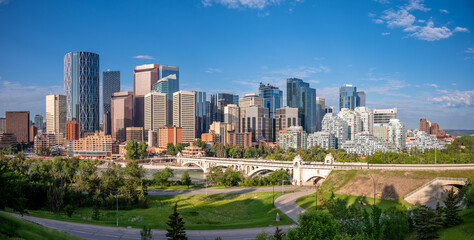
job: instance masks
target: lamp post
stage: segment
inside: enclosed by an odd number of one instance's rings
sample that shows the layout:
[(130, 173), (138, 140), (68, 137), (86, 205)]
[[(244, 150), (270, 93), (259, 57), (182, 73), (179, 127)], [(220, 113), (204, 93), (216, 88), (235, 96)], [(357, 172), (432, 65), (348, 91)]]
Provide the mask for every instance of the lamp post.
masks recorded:
[(274, 183), (272, 180), (273, 194), (273, 208), (275, 208), (275, 196), (274, 193), (275, 195), (274, 190)]
[(376, 190), (376, 182), (373, 176), (371, 176), (373, 175), (369, 173), (369, 175), (371, 178), (373, 182), (374, 192), (374, 201), (373, 206), (375, 206), (375, 202)]
[(118, 198), (116, 193), (116, 225), (118, 228)]
[(284, 172), (282, 168), (282, 195), (284, 191), (283, 185), (284, 183), (283, 177), (284, 178), (283, 176), (284, 174), (283, 175)]
[(315, 208), (317, 212), (318, 208), (318, 205), (317, 200), (318, 202), (317, 193), (317, 182), (314, 182), (315, 190)]

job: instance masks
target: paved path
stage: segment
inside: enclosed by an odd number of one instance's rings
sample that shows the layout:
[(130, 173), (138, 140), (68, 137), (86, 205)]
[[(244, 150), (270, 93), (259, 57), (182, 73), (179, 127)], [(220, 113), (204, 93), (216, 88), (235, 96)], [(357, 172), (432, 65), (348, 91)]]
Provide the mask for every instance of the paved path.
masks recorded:
[[(240, 193), (244, 193), (265, 192), (273, 192), (273, 187), (246, 188), (222, 188), (214, 187), (207, 189), (207, 194), (217, 194)], [(163, 190), (159, 189), (155, 190), (148, 190), (148, 195), (199, 195), (206, 194), (206, 188), (200, 188), (198, 189), (182, 189), (178, 190), (174, 189), (167, 189)], [(284, 191), (290, 191), (299, 190), (302, 188), (295, 186), (291, 185), (287, 185), (283, 187)], [(282, 189), (281, 185), (274, 188), (275, 192), (281, 191)]]
[[(125, 240), (140, 239), (140, 233), (141, 229), (131, 228), (115, 227), (92, 225), (88, 224), (68, 222), (27, 216), (22, 216), (18, 214), (6, 213), (12, 216), (39, 224), (56, 230), (87, 239), (102, 240), (113, 240), (118, 239)], [(257, 234), (265, 231), (272, 234), (275, 230), (275, 227), (266, 227), (264, 228), (232, 229), (228, 230), (187, 230), (186, 233), (187, 237), (191, 240), (213, 240), (217, 237), (221, 237), (224, 240), (254, 239)], [(166, 230), (152, 230), (153, 239), (165, 239)], [(280, 226), (285, 231), (291, 226)]]
[[(136, 239), (140, 239), (140, 233), (141, 229), (103, 226), (54, 220), (28, 216), (23, 216), (11, 213), (6, 213), (15, 217), (23, 219), (54, 229), (87, 239), (102, 240), (122, 239), (127, 240)], [(255, 239), (255, 236), (263, 231), (270, 233), (275, 232), (275, 227), (265, 227), (263, 228), (231, 229), (227, 230), (187, 230), (186, 233), (190, 240), (203, 240), (214, 239), (219, 236), (224, 240), (251, 239)], [(296, 204), (296, 199), (314, 192), (311, 187), (305, 187), (285, 186), (283, 190), (297, 190), (297, 192), (283, 195), (279, 197), (275, 200), (275, 206), (284, 213), (296, 222), (298, 218), (298, 214), (305, 210)], [(273, 187), (263, 187), (261, 188), (208, 188), (208, 194), (231, 193), (268, 192), (273, 191)], [(167, 195), (190, 194), (205, 194), (206, 189), (190, 189), (188, 190), (161, 190), (153, 192), (149, 192), (150, 195)], [(166, 230), (152, 230), (154, 239), (165, 239)], [(280, 226), (285, 231), (291, 226)], [(275, 187), (275, 191), (281, 191), (281, 187), (279, 188)]]
[(314, 192), (314, 187), (301, 187), (299, 191), (292, 193), (286, 194), (279, 197), (275, 200), (275, 206), (281, 211), (296, 222), (298, 221), (298, 218), (299, 214), (305, 211), (305, 209), (296, 204), (296, 200), (301, 197), (307, 195), (308, 195)]

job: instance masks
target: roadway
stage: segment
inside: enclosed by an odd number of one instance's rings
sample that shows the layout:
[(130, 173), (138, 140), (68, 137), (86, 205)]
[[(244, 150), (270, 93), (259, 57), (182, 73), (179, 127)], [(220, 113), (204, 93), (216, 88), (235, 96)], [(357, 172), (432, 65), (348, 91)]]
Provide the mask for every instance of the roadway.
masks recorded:
[[(127, 240), (136, 239), (140, 239), (140, 233), (141, 229), (103, 226), (79, 223), (68, 222), (29, 216), (22, 216), (18, 214), (6, 213), (15, 217), (30, 221), (41, 225), (50, 228), (76, 236), (87, 239), (96, 240), (105, 240), (122, 239)], [(225, 240), (255, 239), (256, 235), (264, 231), (273, 234), (275, 230), (274, 226), (257, 228), (218, 230), (186, 230), (187, 237), (191, 240), (206, 240), (210, 239), (214, 240), (217, 236)], [(275, 206), (281, 211), (296, 222), (299, 214), (305, 210), (296, 204), (296, 199), (313, 192), (310, 187), (299, 187), (288, 185), (284, 187), (284, 191), (296, 191), (296, 192), (283, 195), (279, 197), (275, 200)], [(257, 188), (207, 188), (207, 194), (213, 194), (243, 193), (262, 192), (272, 192), (274, 187), (261, 187)], [(200, 189), (172, 190), (150, 190), (149, 195), (176, 195), (183, 194), (187, 195), (202, 194), (206, 194), (206, 189)], [(156, 230), (152, 230), (154, 239), (165, 239), (166, 230)], [(275, 192), (281, 191), (281, 186), (275, 186)], [(292, 226), (279, 226), (285, 231)]]

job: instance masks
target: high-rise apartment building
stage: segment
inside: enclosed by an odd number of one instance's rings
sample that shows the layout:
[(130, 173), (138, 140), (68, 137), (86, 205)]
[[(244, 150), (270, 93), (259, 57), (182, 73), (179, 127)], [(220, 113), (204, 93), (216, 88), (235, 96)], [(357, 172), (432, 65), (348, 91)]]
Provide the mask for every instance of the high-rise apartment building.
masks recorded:
[(69, 141), (75, 140), (79, 140), (80, 136), (80, 124), (75, 121), (67, 121), (66, 126), (66, 140)]
[(195, 101), (195, 93), (186, 91), (178, 91), (173, 94), (173, 124), (174, 126), (182, 128), (182, 142), (185, 143), (193, 142), (196, 136), (195, 131), (196, 131), (195, 122), (196, 124), (195, 115), (195, 106), (196, 102)]
[(209, 128), (210, 133), (218, 135), (221, 143), (225, 145), (229, 144), (228, 143), (227, 140), (227, 134), (230, 132), (234, 132), (234, 129), (232, 124), (220, 122), (213, 122), (210, 126), (210, 130)]
[(30, 131), (29, 127), (30, 123), (30, 112), (28, 111), (8, 111), (4, 114), (6, 114), (6, 133), (13, 133), (16, 138), (16, 142), (21, 143), (29, 143), (29, 135)]
[(230, 104), (224, 107), (224, 122), (227, 123), (231, 124), (236, 133), (239, 133), (240, 131), (240, 107), (234, 104)]
[(120, 92), (120, 71), (112, 71), (108, 70), (108, 71), (103, 72), (103, 79), (102, 77), (103, 83), (102, 95), (103, 101), (103, 110), (104, 116), (103, 120), (104, 124), (104, 131), (106, 135), (111, 135), (111, 98), (115, 92)]
[(343, 108), (347, 108), (353, 110), (357, 107), (358, 107), (360, 103), (359, 96), (357, 93), (357, 87), (354, 86), (349, 84), (343, 85), (345, 86), (340, 87), (340, 108), (338, 109), (342, 110)]
[(110, 157), (112, 154), (112, 141), (111, 136), (105, 135), (105, 132), (96, 132), (92, 134), (87, 134), (82, 138), (78, 139), (80, 140), (69, 141), (73, 144), (69, 145), (73, 148), (73, 151), (68, 151), (71, 155), (79, 157), (92, 157), (101, 158)]
[(301, 123), (302, 128), (309, 133), (315, 132), (317, 128), (316, 102), (316, 89), (310, 87), (309, 83), (303, 82), (303, 80), (295, 78), (288, 78), (287, 81), (287, 106), (291, 107), (298, 108), (299, 114), (299, 118)]
[(207, 113), (208, 109), (207, 110), (206, 96), (206, 92), (196, 91), (194, 91), (196, 98), (196, 138), (200, 138), (202, 134), (208, 132), (209, 129), (209, 125), (207, 117)]
[(43, 133), (44, 129), (44, 122), (43, 122), (44, 120), (42, 115), (38, 114), (36, 114), (34, 120), (34, 124), (37, 129), (39, 130), (37, 131)]
[(283, 107), (276, 110), (275, 129), (276, 132), (279, 132), (280, 130), (284, 130), (290, 127), (295, 126), (300, 126), (300, 123), (298, 115), (298, 108), (294, 108), (286, 106), (287, 107)]
[(374, 124), (373, 129), (373, 134), (374, 136), (386, 141), (388, 141), (388, 123), (376, 123), (378, 124)]
[(64, 56), (64, 74), (65, 90), (67, 98), (67, 121), (76, 121), (80, 123), (81, 133), (86, 132), (92, 133), (97, 130), (99, 130), (99, 55), (94, 53), (86, 52), (70, 52)]
[(144, 122), (144, 128), (145, 132), (152, 130), (157, 130), (167, 125), (168, 118), (167, 114), (168, 107), (167, 102), (168, 102), (166, 93), (152, 92), (145, 95), (145, 102), (144, 111), (145, 115)]
[(152, 91), (153, 86), (158, 82), (159, 78), (159, 64), (147, 64), (145, 65), (136, 66), (134, 70), (134, 92), (133, 92), (135, 100), (134, 109), (135, 113), (134, 118), (134, 126), (140, 127), (144, 127), (144, 96)]
[(372, 112), (371, 112), (370, 108), (366, 107), (357, 107), (356, 106), (355, 111), (359, 116), (361, 121), (361, 132), (369, 132), (369, 134), (373, 134), (374, 117)]
[(336, 148), (336, 140), (334, 134), (326, 132), (323, 132), (319, 131), (321, 132), (316, 132), (308, 135), (307, 143), (307, 147), (308, 149), (314, 146), (318, 146), (327, 150), (330, 149)]
[(279, 140), (278, 144), (281, 149), (287, 150), (291, 148), (294, 149), (299, 149), (301, 148), (306, 149), (307, 147), (307, 133), (303, 129), (301, 126), (294, 126), (292, 127), (291, 127), (286, 130), (281, 130), (280, 129), (278, 138)]
[(374, 120), (374, 124), (388, 124), (390, 121), (390, 119), (396, 119), (397, 117), (397, 108), (392, 108), (394, 109), (375, 109), (373, 110)]
[(347, 122), (349, 127), (348, 132), (349, 140), (351, 140), (355, 139), (355, 135), (360, 132), (361, 132), (361, 120), (359, 114), (357, 113), (353, 110), (347, 108), (343, 108), (338, 114), (339, 117), (343, 119)]
[(34, 142), (34, 139), (37, 134), (38, 130), (37, 129), (34, 125), (30, 125), (29, 128), (29, 142)]
[(269, 114), (270, 118), (275, 118), (276, 114), (276, 109), (283, 107), (283, 94), (281, 90), (277, 87), (273, 86), (269, 84), (266, 85), (261, 82), (260, 81), (259, 92), (259, 97), (263, 98), (264, 100), (264, 106), (268, 108), (269, 108)]
[(325, 114), (326, 107), (325, 102), (325, 98), (320, 97), (316, 97), (316, 107), (317, 125), (317, 131), (321, 131), (322, 125), (322, 120)]
[(348, 136), (349, 128), (348, 123), (343, 119), (339, 117), (334, 113), (327, 113), (324, 117), (322, 123), (322, 131), (334, 134), (335, 140), (335, 144), (336, 148), (340, 148), (344, 142), (348, 140)]
[(6, 131), (6, 118), (0, 118), (0, 133), (5, 133)]
[(134, 97), (133, 92), (117, 92), (113, 94), (111, 101), (111, 133), (113, 141), (124, 141), (127, 139), (126, 130), (129, 126), (130, 127), (134, 126), (134, 101), (135, 101)]
[(402, 151), (405, 150), (406, 146), (406, 129), (404, 124), (398, 119), (391, 119), (388, 125), (388, 141), (393, 144), (394, 144), (397, 149)]
[(63, 144), (66, 136), (67, 107), (67, 97), (64, 95), (46, 95), (46, 134), (53, 134), (57, 137), (56, 142), (58, 144)]
[(161, 93), (165, 93), (167, 96), (167, 116), (168, 116), (167, 120), (167, 124), (170, 125), (172, 124), (172, 114), (173, 114), (172, 110), (173, 93), (179, 91), (179, 81), (178, 74), (172, 74), (164, 77), (159, 80), (153, 87), (153, 91)]

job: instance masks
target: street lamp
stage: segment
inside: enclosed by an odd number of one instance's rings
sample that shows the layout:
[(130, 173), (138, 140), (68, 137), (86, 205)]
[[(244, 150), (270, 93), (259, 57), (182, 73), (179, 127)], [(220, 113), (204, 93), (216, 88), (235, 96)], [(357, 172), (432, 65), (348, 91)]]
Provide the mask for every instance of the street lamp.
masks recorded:
[(318, 191), (317, 186), (317, 182), (314, 182), (313, 184), (315, 187), (315, 207), (317, 212), (318, 208), (318, 206), (317, 199), (318, 201), (317, 194), (317, 189)]
[(371, 178), (373, 182), (374, 192), (374, 201), (373, 206), (375, 206), (375, 202), (376, 190), (376, 182), (373, 176), (371, 176), (373, 175), (369, 173), (369, 175)]

